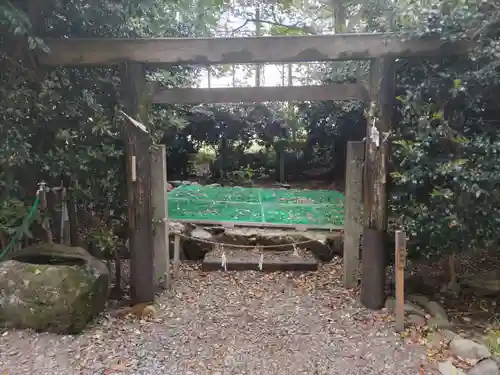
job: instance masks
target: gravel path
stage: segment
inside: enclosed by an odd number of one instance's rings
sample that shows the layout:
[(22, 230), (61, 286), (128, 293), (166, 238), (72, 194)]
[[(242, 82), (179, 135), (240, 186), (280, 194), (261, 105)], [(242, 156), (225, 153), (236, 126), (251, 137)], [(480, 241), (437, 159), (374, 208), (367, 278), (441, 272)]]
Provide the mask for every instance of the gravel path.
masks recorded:
[(225, 272), (203, 273), (193, 266), (183, 266), (181, 278), (176, 282), (175, 296), (159, 296), (158, 308), (160, 318), (156, 321), (116, 320), (106, 317), (93, 324), (82, 336), (60, 336), (22, 331), (0, 331), (0, 373), (9, 375), (26, 374), (48, 375), (77, 374), (224, 375), (243, 374), (260, 375), (324, 375), (435, 375), (435, 371), (426, 366), (423, 374), (419, 369), (425, 355), (425, 348), (403, 342), (391, 329), (390, 317), (382, 313), (373, 313), (360, 307), (355, 296), (341, 288), (339, 264), (328, 264), (315, 273), (296, 275), (280, 273), (268, 274), (253, 272)]

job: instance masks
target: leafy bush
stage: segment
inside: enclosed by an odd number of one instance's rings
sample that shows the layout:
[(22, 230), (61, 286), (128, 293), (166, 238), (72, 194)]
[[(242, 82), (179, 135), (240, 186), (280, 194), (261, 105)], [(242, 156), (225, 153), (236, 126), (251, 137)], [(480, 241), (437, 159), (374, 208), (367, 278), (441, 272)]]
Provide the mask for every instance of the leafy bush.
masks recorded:
[[(500, 205), (498, 190), (500, 186), (500, 167), (498, 160), (500, 149), (500, 132), (497, 125), (500, 118), (497, 99), (500, 92), (500, 81), (497, 68), (498, 42), (490, 36), (485, 36), (470, 53), (457, 57), (400, 61), (398, 76), (398, 102), (399, 113), (393, 138), (391, 210), (396, 219), (394, 225), (405, 227), (411, 237), (410, 255), (414, 257), (424, 256), (428, 257), (448, 252), (457, 252), (483, 247), (499, 239)], [(463, 36), (484, 14), (479, 7), (456, 4), (451, 8), (421, 9), (420, 27), (413, 27), (413, 36), (439, 35), (446, 40), (454, 40)], [(414, 30), (423, 30), (420, 34)]]

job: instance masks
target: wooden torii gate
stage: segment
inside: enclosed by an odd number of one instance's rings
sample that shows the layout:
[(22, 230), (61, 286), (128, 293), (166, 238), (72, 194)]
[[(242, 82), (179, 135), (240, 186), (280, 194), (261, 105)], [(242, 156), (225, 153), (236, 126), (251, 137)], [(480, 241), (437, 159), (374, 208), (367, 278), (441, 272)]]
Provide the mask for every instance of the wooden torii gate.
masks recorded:
[[(363, 196), (364, 245), (361, 301), (366, 307), (379, 308), (383, 305), (385, 258), (384, 235), (387, 228), (387, 197), (386, 184), (388, 157), (387, 137), (392, 127), (394, 91), (394, 58), (400, 57), (454, 54), (465, 51), (469, 46), (468, 42), (449, 44), (433, 39), (403, 41), (389, 34), (337, 34), (316, 36), (213, 38), (101, 39), (80, 39), (46, 40), (51, 53), (39, 56), (39, 61), (48, 66), (99, 66), (120, 65), (122, 74), (122, 100), (127, 114), (146, 124), (148, 106), (152, 103), (225, 103), (276, 101), (357, 100), (367, 101), (367, 140), (364, 147)], [(145, 65), (189, 64), (194, 65), (277, 63), (332, 61), (334, 60), (371, 60), (370, 79), (364, 83), (303, 87), (264, 87), (201, 89), (162, 89), (151, 95), (147, 91), (145, 83)], [(131, 275), (132, 297), (136, 303), (154, 301), (154, 254), (153, 250), (150, 154), (150, 140), (146, 133), (129, 127), (124, 136), (128, 175), (134, 177), (127, 177), (129, 216), (129, 242), (131, 258)], [(346, 217), (344, 258), (346, 263), (346, 286), (354, 286), (353, 272), (357, 267), (359, 248), (359, 226), (346, 224), (350, 218)], [(362, 199), (354, 195), (345, 201), (347, 206)], [(346, 207), (346, 213), (352, 212), (352, 207)]]

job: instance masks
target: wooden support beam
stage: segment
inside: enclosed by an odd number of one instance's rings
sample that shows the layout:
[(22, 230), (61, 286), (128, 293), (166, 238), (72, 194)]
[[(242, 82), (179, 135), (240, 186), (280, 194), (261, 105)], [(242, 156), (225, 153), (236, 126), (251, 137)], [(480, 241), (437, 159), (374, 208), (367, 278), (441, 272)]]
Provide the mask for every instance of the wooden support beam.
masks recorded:
[(351, 142), (347, 144), (346, 170), (345, 209), (344, 246), (343, 256), (344, 268), (344, 286), (350, 289), (358, 286), (359, 257), (361, 236), (362, 232), (362, 182), (364, 155), (364, 142)]
[(367, 123), (367, 138), (365, 151), (366, 157), (365, 172), (368, 176), (364, 191), (365, 217), (365, 226), (375, 229), (387, 230), (387, 194), (386, 187), (388, 170), (389, 148), (388, 138), (392, 130), (392, 126), (395, 97), (395, 72), (393, 58), (384, 58), (371, 62), (371, 90), (370, 94), (371, 100), (370, 117)]
[(471, 42), (445, 43), (436, 38), (404, 41), (399, 37), (388, 34), (361, 34), (349, 33), (331, 35), (216, 38), (174, 38), (124, 39), (107, 38), (49, 39), (45, 40), (50, 50), (50, 54), (41, 54), (38, 58), (42, 64), (55, 66), (64, 65), (93, 65), (97, 66), (117, 64), (127, 61), (133, 61), (150, 64), (191, 64), (198, 65), (252, 63), (274, 63), (372, 59), (384, 56), (402, 56), (448, 54), (459, 54), (470, 48)]
[(370, 70), (370, 89), (371, 105), (367, 122), (367, 128), (365, 152), (363, 200), (364, 204), (364, 236), (370, 232), (377, 231), (379, 235), (373, 235), (373, 240), (381, 241), (381, 243), (363, 242), (367, 247), (363, 247), (362, 266), (361, 301), (366, 307), (377, 309), (383, 306), (385, 298), (384, 292), (385, 282), (386, 249), (387, 211), (387, 182), (389, 147), (388, 139), (392, 128), (393, 112), (395, 97), (395, 77), (394, 62), (392, 58), (381, 58), (373, 61)]
[(151, 157), (152, 198), (154, 227), (153, 233), (155, 277), (155, 281), (157, 285), (161, 283), (161, 286), (165, 289), (170, 288), (170, 262), (168, 212), (167, 203), (167, 176), (166, 153), (166, 145), (154, 145), (152, 150)]
[(331, 84), (333, 85), (313, 86), (277, 87), (238, 87), (216, 88), (185, 88), (163, 89), (156, 92), (153, 97), (153, 103), (160, 104), (188, 104), (211, 103), (246, 103), (269, 102), (281, 101), (286, 102), (297, 101), (295, 102), (312, 101), (335, 100), (365, 100), (369, 97), (364, 85), (358, 84)]
[(150, 153), (151, 139), (144, 125), (133, 119), (137, 119), (145, 124), (147, 117), (147, 106), (145, 94), (146, 90), (144, 68), (140, 63), (131, 62), (123, 64), (121, 72), (121, 79), (122, 101), (127, 115), (123, 136), (125, 151), (127, 189), (128, 221), (128, 229), (131, 269), (131, 291), (133, 303), (150, 302), (154, 301), (155, 284), (154, 279), (154, 264), (152, 218), (151, 185), (151, 160)]

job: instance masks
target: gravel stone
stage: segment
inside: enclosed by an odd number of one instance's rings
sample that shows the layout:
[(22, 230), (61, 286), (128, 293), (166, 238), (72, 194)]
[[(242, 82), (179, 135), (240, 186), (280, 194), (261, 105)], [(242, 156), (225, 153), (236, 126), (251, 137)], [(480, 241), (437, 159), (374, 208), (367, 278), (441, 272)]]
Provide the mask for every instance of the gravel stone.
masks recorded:
[(438, 374), (437, 370), (426, 362), (425, 348), (405, 342), (393, 330), (389, 314), (365, 309), (357, 302), (357, 294), (344, 289), (341, 284), (341, 269), (339, 263), (331, 263), (321, 267), (319, 271), (305, 274), (244, 272), (201, 272), (197, 266), (183, 265), (174, 291), (158, 297), (158, 318), (152, 321), (116, 320), (106, 315), (94, 323), (82, 334), (75, 336), (61, 336), (52, 334), (5, 330), (0, 331), (0, 373), (50, 375), (95, 374), (174, 375), (230, 375), (245, 374), (259, 375), (415, 375), (423, 365), (426, 375)]

